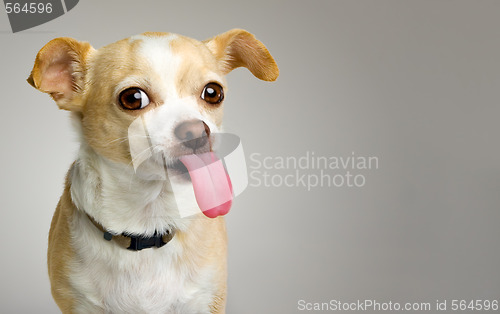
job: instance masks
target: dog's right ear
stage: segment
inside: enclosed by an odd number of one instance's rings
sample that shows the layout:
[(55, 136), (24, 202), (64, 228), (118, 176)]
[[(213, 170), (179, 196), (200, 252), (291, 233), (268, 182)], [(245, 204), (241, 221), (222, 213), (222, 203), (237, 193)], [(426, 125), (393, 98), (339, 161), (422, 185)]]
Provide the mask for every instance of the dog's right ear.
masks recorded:
[(86, 42), (80, 42), (74, 39), (64, 37), (54, 39), (48, 43), (38, 52), (33, 69), (30, 76), (27, 80), (29, 84), (41, 91), (49, 94), (56, 102), (60, 109), (75, 111), (81, 111), (81, 103), (75, 100), (78, 96), (82, 92), (86, 73), (86, 64), (88, 57), (94, 50), (90, 44)]

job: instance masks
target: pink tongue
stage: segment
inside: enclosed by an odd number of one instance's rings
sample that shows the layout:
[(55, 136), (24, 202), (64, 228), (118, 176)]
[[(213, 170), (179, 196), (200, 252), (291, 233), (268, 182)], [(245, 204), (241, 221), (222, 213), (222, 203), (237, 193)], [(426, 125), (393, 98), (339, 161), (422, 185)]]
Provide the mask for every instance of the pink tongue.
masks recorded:
[(180, 157), (180, 161), (185, 165), (190, 175), (193, 186), (196, 199), (200, 208), (205, 215), (210, 218), (215, 218), (218, 216), (228, 214), (232, 203), (232, 185), (229, 176), (225, 170), (222, 163), (213, 152), (209, 152), (197, 155), (187, 155)]

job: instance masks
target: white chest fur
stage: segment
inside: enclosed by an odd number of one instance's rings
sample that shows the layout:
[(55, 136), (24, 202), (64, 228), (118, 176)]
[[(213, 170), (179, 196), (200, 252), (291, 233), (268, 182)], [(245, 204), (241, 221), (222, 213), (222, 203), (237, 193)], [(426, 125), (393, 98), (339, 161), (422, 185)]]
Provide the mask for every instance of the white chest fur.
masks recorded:
[[(81, 294), (76, 310), (81, 313), (208, 313), (217, 291), (213, 283), (220, 274), (216, 263), (197, 263), (196, 253), (176, 236), (167, 244), (161, 248), (152, 248), (139, 251), (130, 251), (103, 239), (103, 234), (91, 223), (86, 214), (90, 214), (105, 226), (118, 234), (124, 231), (135, 232), (141, 230), (151, 234), (156, 230), (174, 228), (180, 232), (190, 230), (193, 219), (180, 219), (175, 216), (177, 212), (171, 210), (171, 201), (161, 186), (139, 184), (130, 180), (126, 173), (110, 169), (110, 165), (82, 150), (81, 158), (71, 171), (72, 183), (71, 194), (76, 206), (80, 209), (75, 213), (70, 228), (72, 235), (72, 243), (76, 256), (72, 259), (70, 280), (75, 292)], [(135, 184), (143, 188), (137, 194), (120, 192)], [(120, 178), (109, 174), (122, 173)]]
[(176, 238), (160, 249), (153, 248), (140, 251), (128, 251), (110, 242), (103, 240), (102, 235), (86, 218), (83, 214), (79, 213), (75, 218), (75, 233), (84, 235), (73, 239), (76, 250), (76, 256), (71, 267), (72, 271), (71, 279), (74, 289), (84, 294), (87, 301), (82, 303), (78, 310), (83, 313), (209, 313), (209, 307), (216, 292), (213, 285), (216, 274), (214, 266), (208, 265), (202, 268), (198, 268), (188, 262), (178, 263), (185, 250)]

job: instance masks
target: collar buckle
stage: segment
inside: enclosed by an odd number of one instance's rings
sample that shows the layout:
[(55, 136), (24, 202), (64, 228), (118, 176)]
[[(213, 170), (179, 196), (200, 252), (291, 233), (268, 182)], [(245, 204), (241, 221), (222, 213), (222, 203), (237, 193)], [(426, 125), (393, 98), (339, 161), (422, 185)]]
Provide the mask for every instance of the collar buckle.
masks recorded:
[(126, 249), (134, 251), (139, 251), (143, 249), (154, 247), (159, 248), (165, 245), (166, 244), (163, 240), (163, 236), (158, 234), (156, 231), (153, 236), (149, 237), (129, 235), (130, 234), (124, 234), (124, 236), (128, 237), (131, 239), (130, 246)]

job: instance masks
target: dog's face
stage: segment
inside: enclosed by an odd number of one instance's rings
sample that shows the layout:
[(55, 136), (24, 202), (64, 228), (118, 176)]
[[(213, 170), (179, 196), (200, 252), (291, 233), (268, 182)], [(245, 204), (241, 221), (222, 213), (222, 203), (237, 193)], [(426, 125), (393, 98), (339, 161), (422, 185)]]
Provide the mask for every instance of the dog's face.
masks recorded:
[(51, 95), (60, 108), (75, 112), (80, 119), (84, 140), (99, 154), (114, 161), (129, 164), (133, 161), (130, 150), (130, 125), (139, 118), (147, 128), (147, 137), (154, 152), (161, 154), (168, 163), (175, 163), (179, 156), (206, 152), (211, 150), (210, 135), (221, 128), (224, 102), (227, 86), (224, 76), (236, 67), (245, 66), (259, 79), (273, 81), (278, 75), (277, 65), (263, 44), (248, 32), (241, 30), (232, 30), (202, 42), (178, 35), (165, 33), (147, 33), (122, 40), (97, 50), (93, 49), (89, 44), (68, 38), (58, 38), (51, 41), (38, 53), (32, 73), (28, 81), (36, 88)]

